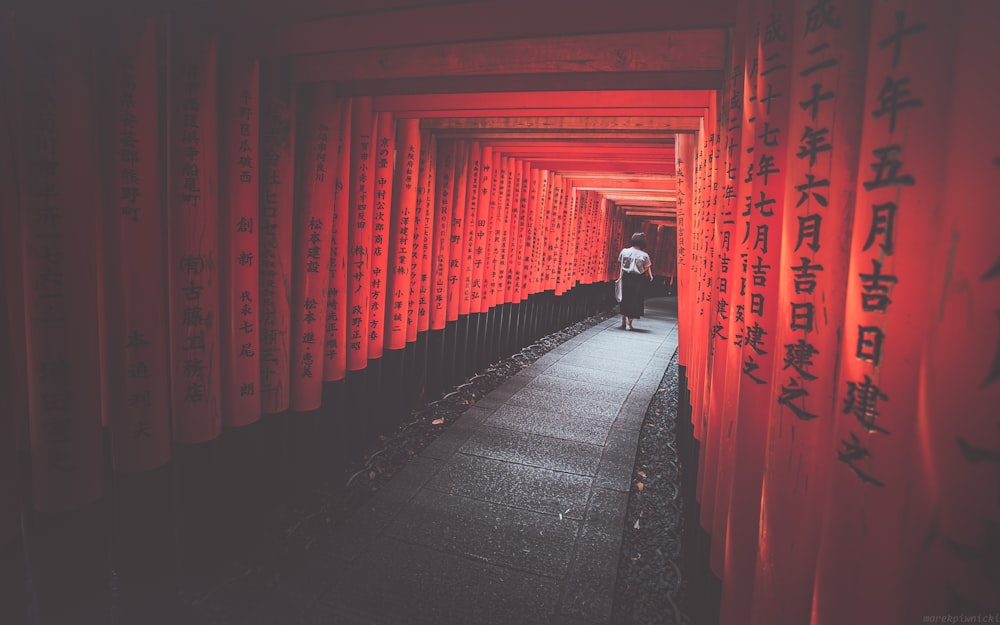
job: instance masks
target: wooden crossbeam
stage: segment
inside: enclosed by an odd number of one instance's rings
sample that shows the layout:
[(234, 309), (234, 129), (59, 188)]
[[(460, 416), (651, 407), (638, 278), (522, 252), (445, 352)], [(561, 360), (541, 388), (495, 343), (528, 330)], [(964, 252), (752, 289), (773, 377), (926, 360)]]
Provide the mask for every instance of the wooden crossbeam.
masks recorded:
[(676, 191), (665, 191), (657, 193), (653, 193), (648, 191), (635, 193), (609, 190), (606, 190), (601, 193), (609, 199), (614, 201), (619, 204), (635, 204), (648, 202), (653, 203), (659, 203), (664, 202), (674, 204), (677, 199)]
[(670, 149), (637, 148), (633, 150), (604, 150), (595, 146), (587, 150), (575, 150), (557, 146), (556, 149), (548, 150), (533, 148), (512, 149), (498, 145), (493, 145), (493, 150), (508, 156), (529, 159), (554, 158), (569, 160), (578, 160), (586, 162), (605, 160), (656, 160), (665, 161), (674, 159), (674, 152)]
[(293, 78), (299, 82), (401, 79), (434, 76), (455, 76), (633, 71), (718, 71), (724, 68), (726, 32), (722, 29), (677, 30), (516, 39), (336, 52), (295, 57), (293, 64)]
[(676, 202), (676, 189), (653, 189), (645, 191), (658, 192), (663, 195), (647, 196), (628, 196), (622, 194), (632, 190), (626, 189), (619, 189), (604, 187), (581, 187), (573, 185), (577, 190), (592, 191), (597, 191), (607, 198), (618, 202), (639, 201), (645, 199), (649, 199), (657, 201), (665, 201)]
[(390, 95), (373, 97), (373, 108), (378, 111), (392, 111), (398, 114), (409, 111), (517, 109), (556, 109), (591, 108), (604, 109), (627, 108), (693, 108), (708, 109), (714, 92), (707, 90), (651, 90), (625, 89), (605, 91), (506, 91), (493, 90), (477, 93), (463, 93)]
[[(558, 151), (547, 153), (540, 153), (532, 151), (524, 151), (500, 149), (494, 149), (494, 152), (509, 156), (527, 160), (561, 160), (565, 162), (597, 163), (602, 162), (634, 162), (639, 163), (654, 162), (665, 162), (674, 160), (672, 154), (665, 155), (658, 153), (641, 152), (631, 153), (609, 153), (598, 151), (593, 151), (589, 153), (582, 152)], [(488, 142), (481, 144), (488, 147)]]
[(676, 190), (676, 178), (671, 176), (664, 176), (659, 179), (625, 178), (616, 178), (609, 176), (579, 177), (573, 176), (568, 178), (573, 186), (581, 190), (604, 190), (611, 191), (624, 189), (635, 190)]
[(624, 209), (655, 209), (668, 211), (676, 209), (676, 197), (670, 200), (651, 200), (635, 199), (615, 200), (616, 205)]
[(627, 5), (612, 6), (603, 0), (514, 0), (473, 2), (449, 0), (286, 0), (276, 3), (271, 0), (222, 0), (224, 14), (234, 24), (256, 23), (271, 26), (260, 35), (258, 44), (265, 55), (311, 54), (389, 46), (412, 46), (438, 43), (648, 30), (687, 29), (731, 26), (735, 21), (735, 3), (730, 0), (701, 0), (694, 2), (679, 0), (630, 0)]
[(636, 203), (624, 202), (615, 202), (616, 207), (624, 211), (658, 212), (666, 216), (673, 215), (676, 211), (676, 202), (640, 202)]
[(491, 141), (490, 145), (496, 149), (514, 152), (557, 153), (561, 151), (584, 154), (596, 152), (615, 154), (645, 153), (658, 155), (672, 154), (676, 151), (673, 143), (669, 138), (655, 144), (651, 142), (641, 143), (626, 141), (616, 141), (592, 142), (552, 140), (548, 141), (532, 141), (529, 135), (525, 135), (525, 140), (503, 140)]
[(670, 108), (648, 107), (641, 108), (621, 107), (611, 108), (512, 108), (478, 109), (449, 109), (430, 111), (391, 111), (399, 118), (416, 118), (425, 119), (471, 117), (505, 117), (509, 116), (528, 117), (549, 117), (566, 116), (589, 117), (657, 117), (676, 118), (681, 117), (702, 118), (708, 110), (701, 108)]
[(654, 72), (650, 71), (593, 72), (575, 73), (570, 72), (537, 74), (513, 74), (482, 76), (442, 76), (373, 80), (337, 81), (337, 93), (344, 97), (361, 95), (382, 96), (395, 96), (419, 94), (441, 94), (476, 93), (496, 91), (535, 92), (588, 91), (611, 91), (625, 89), (661, 90), (699, 90), (722, 89), (724, 72), (719, 70)]
[(644, 173), (637, 173), (633, 174), (623, 173), (614, 173), (596, 174), (590, 171), (563, 171), (562, 175), (568, 178), (572, 178), (576, 180), (592, 177), (598, 177), (602, 180), (616, 181), (621, 180), (628, 181), (630, 185), (634, 181), (646, 181), (657, 182), (667, 180), (676, 180), (675, 176), (671, 175)]
[(439, 138), (488, 141), (495, 140), (506, 140), (520, 137), (536, 141), (545, 139), (587, 141), (614, 140), (654, 141), (661, 141), (666, 137), (671, 137), (675, 134), (690, 133), (694, 131), (672, 131), (668, 132), (660, 131), (608, 131), (579, 129), (571, 131), (552, 131), (548, 132), (535, 130), (494, 128), (489, 130), (471, 129), (460, 129), (438, 130), (432, 133)]
[(574, 149), (561, 146), (551, 150), (541, 148), (525, 149), (509, 148), (495, 145), (489, 141), (479, 141), (480, 145), (492, 147), (494, 151), (519, 158), (538, 159), (558, 157), (563, 156), (576, 158), (609, 159), (637, 158), (642, 159), (670, 159), (674, 154), (668, 150), (646, 150), (638, 149), (633, 151), (615, 150), (604, 150), (596, 146), (589, 148), (580, 148)]
[(672, 208), (649, 207), (629, 206), (620, 206), (626, 216), (638, 215), (647, 216), (661, 216), (663, 217), (676, 215), (676, 209)]
[[(301, 36), (304, 32), (293, 27), (298, 25), (319, 22), (323, 20), (335, 20), (340, 21), (364, 15), (384, 17), (388, 12), (420, 10), (430, 5), (442, 10), (464, 4), (476, 4), (479, 0), (367, 0), (362, 4), (354, 0), (284, 0), (279, 3), (267, 0), (219, 0), (218, 4), (232, 14), (232, 23), (241, 25), (252, 24), (280, 24), (292, 30), (287, 31), (290, 36)], [(358, 22), (352, 22), (344, 26), (357, 26)]]
[(577, 161), (543, 160), (530, 160), (531, 165), (539, 169), (550, 170), (557, 174), (563, 175), (563, 171), (588, 171), (597, 174), (608, 172), (625, 173), (643, 173), (672, 174), (676, 171), (674, 163), (651, 162), (647, 163), (625, 162), (595, 162), (589, 163)]
[(504, 129), (510, 131), (516, 130), (543, 131), (615, 130), (620, 131), (654, 131), (662, 133), (672, 133), (680, 131), (697, 131), (700, 125), (699, 118), (683, 117), (677, 118), (667, 117), (518, 117), (470, 117), (429, 119), (421, 121), (421, 128), (432, 130), (491, 130)]
[(633, 143), (621, 141), (615, 142), (596, 143), (577, 141), (490, 141), (489, 145), (508, 154), (527, 155), (578, 154), (589, 155), (604, 154), (615, 155), (644, 154), (649, 156), (666, 157), (674, 155), (674, 147), (673, 142), (667, 141), (656, 143)]
[(538, 148), (547, 149), (566, 148), (572, 150), (630, 150), (638, 148), (673, 148), (675, 144), (673, 135), (666, 134), (654, 141), (625, 141), (604, 139), (599, 141), (583, 140), (575, 138), (564, 140), (534, 140), (531, 135), (523, 135), (490, 141), (490, 145), (498, 149), (525, 149)]

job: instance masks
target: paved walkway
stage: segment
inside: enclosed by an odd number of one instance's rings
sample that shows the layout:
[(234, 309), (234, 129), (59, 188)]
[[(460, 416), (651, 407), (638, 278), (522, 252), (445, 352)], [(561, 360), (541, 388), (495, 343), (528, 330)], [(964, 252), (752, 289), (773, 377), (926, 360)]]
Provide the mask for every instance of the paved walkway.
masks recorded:
[(635, 322), (636, 331), (619, 330), (620, 317), (599, 324), (548, 353), (477, 403), (398, 474), (307, 563), (306, 577), (322, 588), (307, 621), (329, 625), (592, 625), (610, 623), (624, 521), (640, 427), (648, 404), (677, 345), (676, 318), (661, 299), (647, 302), (648, 317)]

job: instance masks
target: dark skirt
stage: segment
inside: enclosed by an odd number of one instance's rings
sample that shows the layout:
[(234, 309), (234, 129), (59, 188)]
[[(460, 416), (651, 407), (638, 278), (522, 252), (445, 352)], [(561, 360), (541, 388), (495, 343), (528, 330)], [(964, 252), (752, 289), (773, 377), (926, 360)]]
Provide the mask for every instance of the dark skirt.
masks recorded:
[(642, 317), (644, 313), (644, 291), (648, 278), (642, 274), (624, 272), (622, 276), (622, 299), (620, 305), (620, 314), (635, 319)]

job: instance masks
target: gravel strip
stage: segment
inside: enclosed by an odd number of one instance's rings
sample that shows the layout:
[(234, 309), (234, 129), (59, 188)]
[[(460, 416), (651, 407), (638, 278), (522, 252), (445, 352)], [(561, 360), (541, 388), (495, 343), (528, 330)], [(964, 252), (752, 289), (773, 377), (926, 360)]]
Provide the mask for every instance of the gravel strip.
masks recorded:
[(612, 623), (616, 625), (685, 625), (691, 622), (682, 610), (685, 586), (680, 566), (683, 529), (682, 500), (680, 494), (680, 466), (674, 428), (677, 416), (678, 396), (678, 373), (676, 351), (649, 405), (641, 430), (623, 538)]

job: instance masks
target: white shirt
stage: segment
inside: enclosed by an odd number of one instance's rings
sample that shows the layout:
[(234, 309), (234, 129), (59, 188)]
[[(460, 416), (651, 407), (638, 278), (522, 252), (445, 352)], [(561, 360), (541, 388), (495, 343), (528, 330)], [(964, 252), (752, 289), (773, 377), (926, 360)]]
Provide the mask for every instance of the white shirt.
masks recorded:
[(624, 249), (620, 252), (619, 259), (622, 272), (636, 273), (639, 274), (644, 273), (651, 264), (650, 256), (644, 251), (634, 247), (629, 247)]

